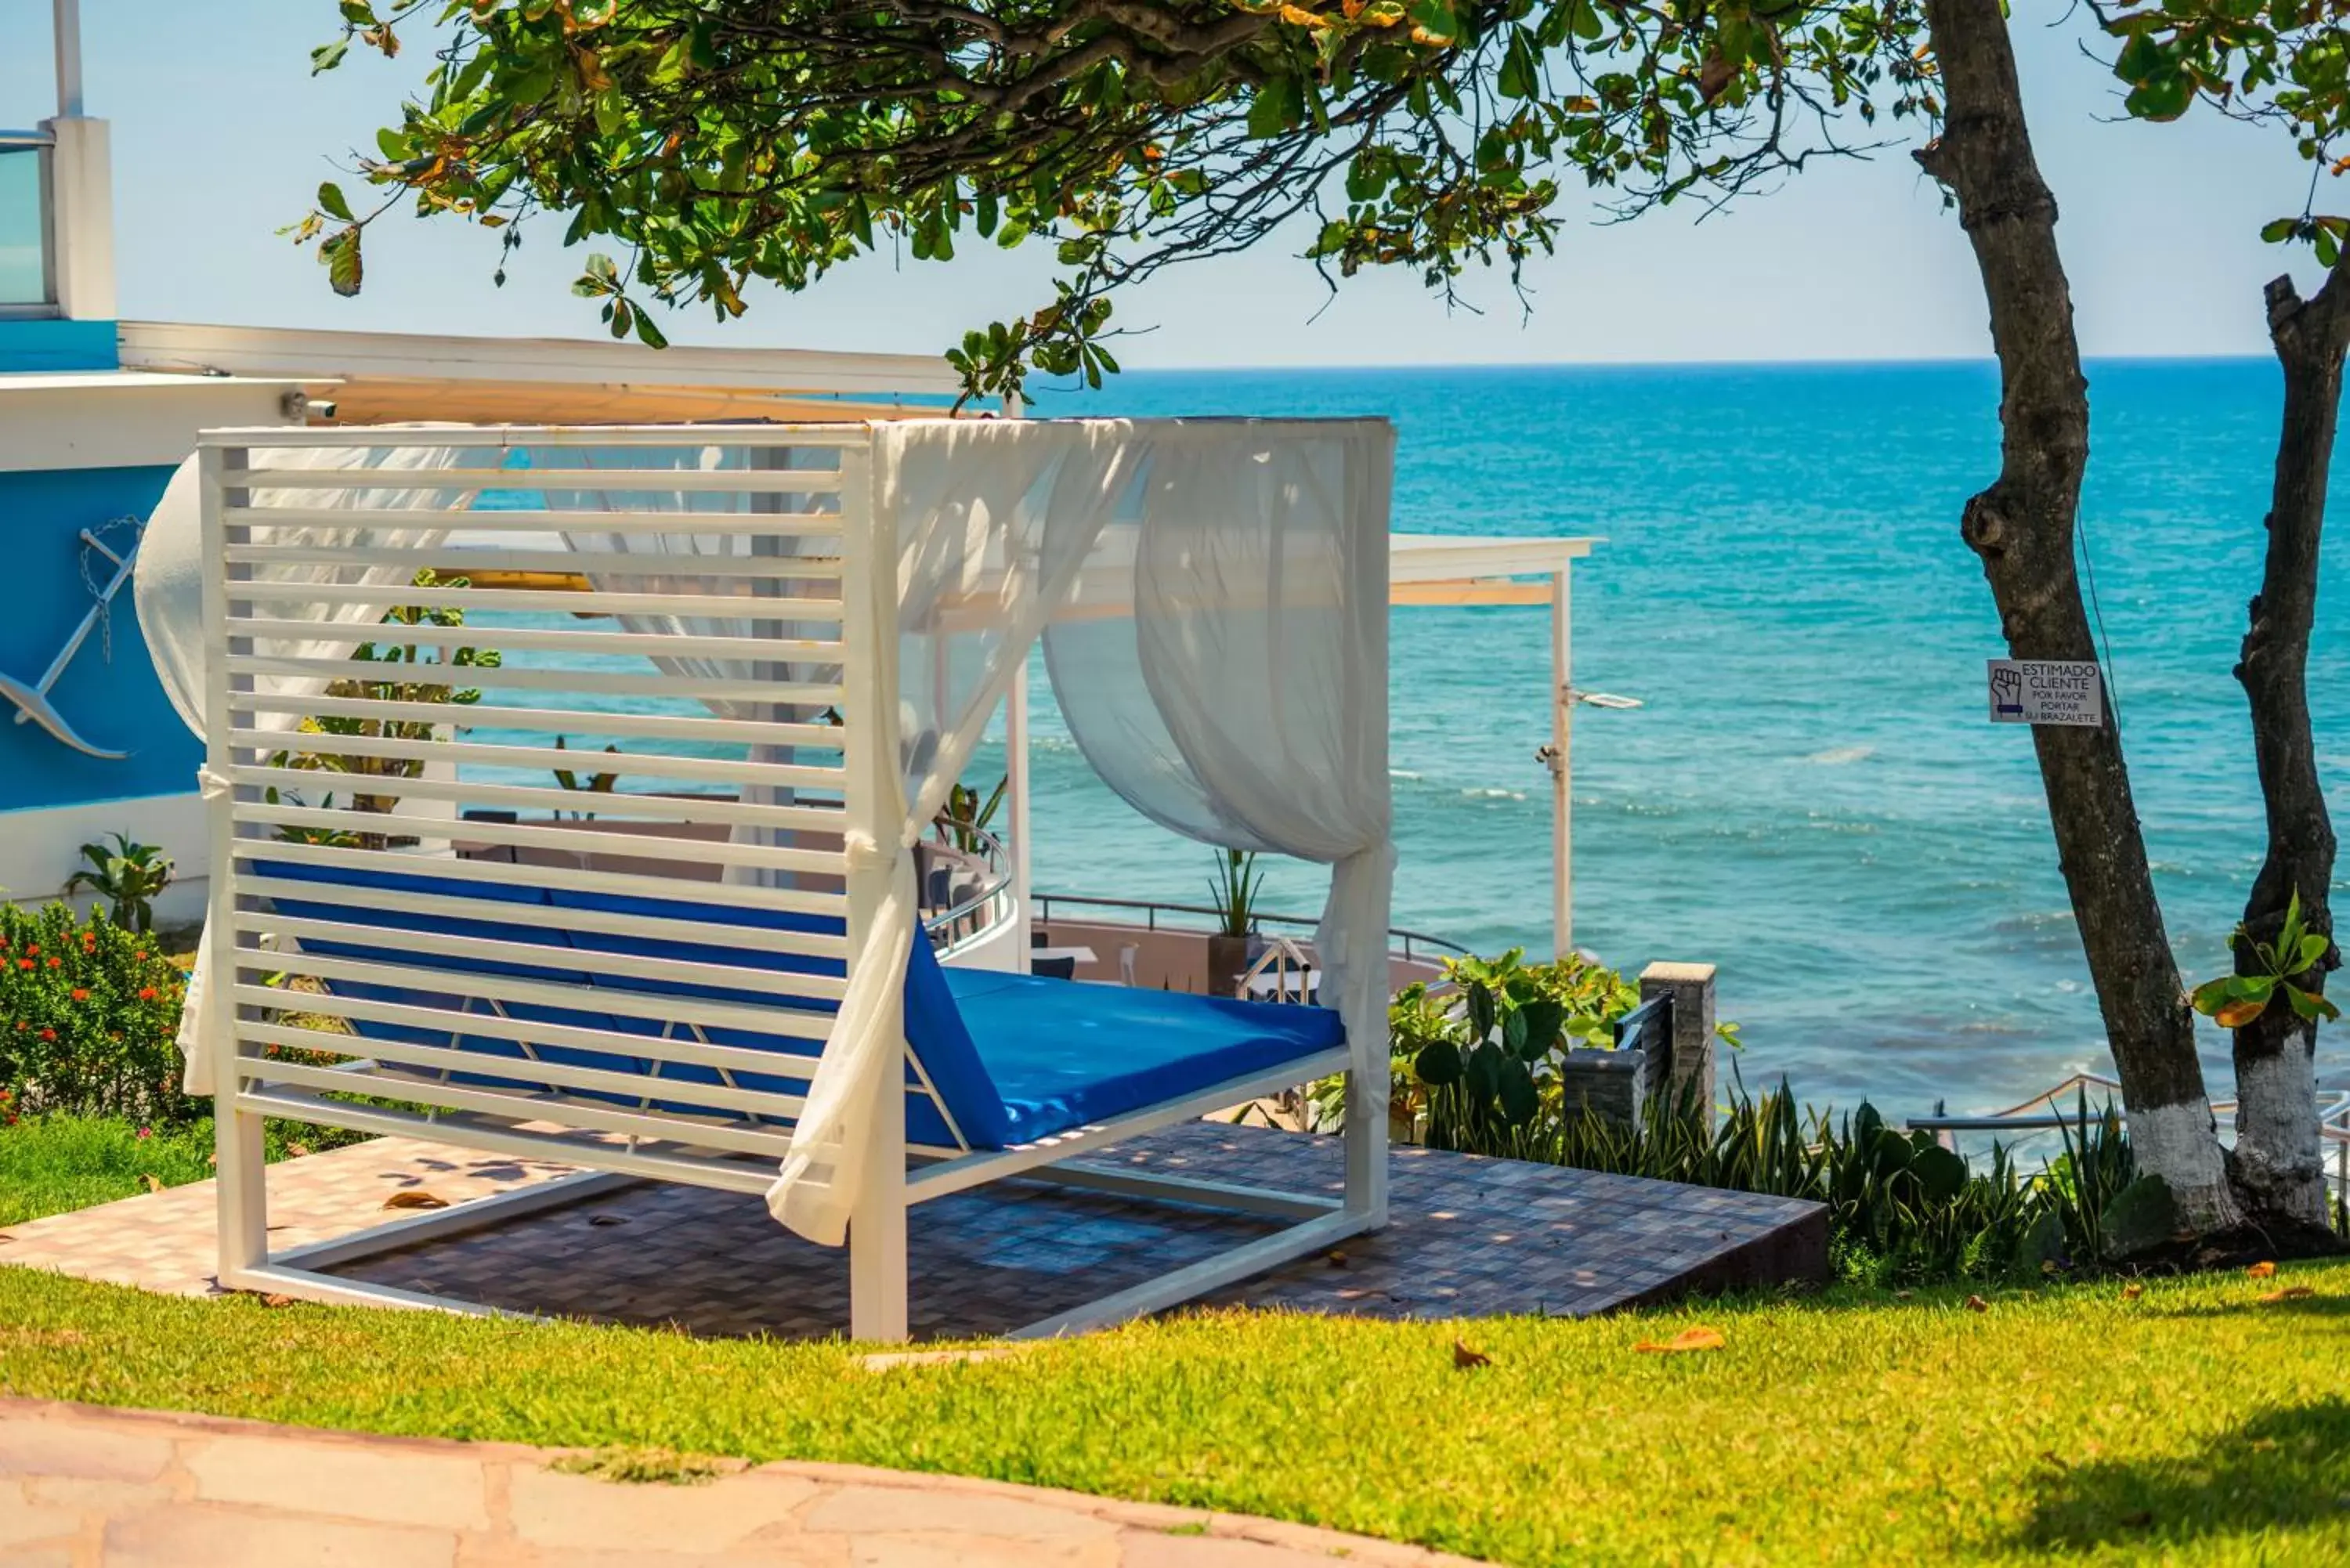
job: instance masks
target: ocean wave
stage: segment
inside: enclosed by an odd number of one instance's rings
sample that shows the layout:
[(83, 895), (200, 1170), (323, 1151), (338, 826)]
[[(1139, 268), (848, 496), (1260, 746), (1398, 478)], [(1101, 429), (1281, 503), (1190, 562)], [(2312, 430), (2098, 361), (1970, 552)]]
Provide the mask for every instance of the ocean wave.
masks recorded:
[(1498, 787), (1467, 787), (1459, 792), (1463, 798), (1494, 800), (1523, 801), (1527, 798), (1524, 792)]
[(1866, 760), (1876, 753), (1877, 748), (1872, 745), (1854, 745), (1828, 749), (1804, 756), (1802, 761), (1821, 765), (1846, 765)]
[(1389, 769), (1388, 774), (1389, 779), (1409, 782), (1419, 782), (1423, 775), (1418, 772), (1398, 769)]

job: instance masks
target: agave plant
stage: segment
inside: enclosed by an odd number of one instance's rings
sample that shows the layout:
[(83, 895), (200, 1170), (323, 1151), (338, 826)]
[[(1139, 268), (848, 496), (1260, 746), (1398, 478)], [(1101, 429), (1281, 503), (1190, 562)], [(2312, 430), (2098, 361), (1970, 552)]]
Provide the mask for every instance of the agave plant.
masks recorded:
[(88, 889), (108, 901), (111, 920), (124, 929), (143, 932), (152, 930), (154, 900), (173, 880), (174, 861), (157, 846), (132, 842), (125, 834), (116, 833), (111, 846), (99, 841), (81, 846), (80, 853), (88, 867), (74, 873), (63, 886), (67, 894)]

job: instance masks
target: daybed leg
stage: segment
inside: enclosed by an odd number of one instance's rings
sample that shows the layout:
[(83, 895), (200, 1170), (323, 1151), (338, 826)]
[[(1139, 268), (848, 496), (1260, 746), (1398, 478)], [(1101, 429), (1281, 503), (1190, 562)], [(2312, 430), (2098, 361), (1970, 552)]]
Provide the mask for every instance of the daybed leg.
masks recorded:
[(849, 1225), (851, 1337), (860, 1341), (900, 1344), (909, 1338), (909, 1280), (908, 1220), (902, 1102), (899, 1095), (881, 1096), (886, 1114), (875, 1119), (879, 1124), (866, 1140), (868, 1162), (860, 1196)]
[(1387, 1064), (1383, 1059), (1375, 1074), (1357, 1066), (1349, 1070), (1346, 1098), (1345, 1147), (1347, 1175), (1346, 1212), (1367, 1219), (1372, 1227), (1385, 1226), (1388, 1218), (1388, 1109), (1389, 1084)]
[(224, 1288), (247, 1288), (244, 1272), (264, 1267), (268, 1262), (263, 1116), (234, 1108), (238, 1064), (233, 1058), (218, 1067), (224, 1077), (215, 1099), (215, 1147), (218, 1246), (217, 1280)]

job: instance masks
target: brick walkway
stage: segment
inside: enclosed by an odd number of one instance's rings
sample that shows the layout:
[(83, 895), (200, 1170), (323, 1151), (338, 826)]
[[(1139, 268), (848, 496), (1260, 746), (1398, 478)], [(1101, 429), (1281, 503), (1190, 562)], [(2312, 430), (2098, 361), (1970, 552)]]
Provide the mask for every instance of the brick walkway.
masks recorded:
[(315, 1431), (196, 1417), (0, 1399), (0, 1563), (16, 1568), (1326, 1568), (1336, 1560), (1378, 1568), (1436, 1568), (1467, 1562), (1411, 1547), (1246, 1517), (1108, 1501), (1066, 1492), (844, 1466), (785, 1463), (736, 1469), (699, 1484), (622, 1483), (550, 1469), (560, 1451)]
[[(1818, 1277), (1825, 1267), (1825, 1212), (1815, 1204), (1415, 1148), (1394, 1150), (1391, 1226), (1328, 1255), (1290, 1264), (1211, 1297), (1210, 1301), (1368, 1316), (1586, 1315), (1692, 1290)], [(783, 1231), (755, 1197), (650, 1183), (340, 1266), (342, 1276), (515, 1310), (636, 1324), (674, 1324), (699, 1334), (813, 1337), (842, 1332), (847, 1317), (846, 1258)], [(1263, 1231), (1269, 1220), (1007, 1181), (920, 1206), (911, 1225), (913, 1329), (919, 1338), (997, 1334), (1176, 1267)], [(563, 1168), (384, 1139), (273, 1167), (269, 1180), (273, 1249), (348, 1233), (381, 1222), (391, 1193), (417, 1189), (452, 1202), (548, 1179)], [(213, 1289), (213, 1196), (204, 1183), (0, 1231), (0, 1261), (189, 1294)], [(1097, 1156), (1096, 1159), (1295, 1191), (1342, 1189), (1337, 1139), (1192, 1122)]]

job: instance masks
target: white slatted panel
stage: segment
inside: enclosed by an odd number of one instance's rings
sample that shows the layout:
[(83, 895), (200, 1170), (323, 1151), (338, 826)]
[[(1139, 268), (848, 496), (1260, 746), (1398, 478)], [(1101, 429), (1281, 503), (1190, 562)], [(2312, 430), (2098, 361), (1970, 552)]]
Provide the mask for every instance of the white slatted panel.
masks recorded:
[[(210, 768), (232, 786), (215, 806), (216, 920), (236, 943), (230, 995), (242, 1105), (369, 1128), (421, 1116), (439, 1137), (495, 1147), (573, 1138), (594, 1163), (619, 1169), (613, 1151), (739, 1188), (745, 1161), (780, 1157), (847, 962), (878, 890), (854, 886), (841, 845), (847, 826), (894, 836), (875, 815), (881, 756), (868, 725), (872, 628), (863, 611), (871, 559), (869, 438), (861, 426), (632, 430), (274, 431), (207, 438), (207, 607), (213, 658)], [(528, 452), (528, 467), (385, 469), (358, 452), (435, 443)], [(586, 575), (589, 592), (404, 583), (476, 568)], [(463, 543), (402, 549), (374, 540), (301, 538), (294, 529), (458, 530)], [(423, 494), (449, 511), (336, 507), (328, 498), (358, 491)], [(668, 899), (800, 929), (744, 929), (645, 906)], [(611, 546), (653, 535), (699, 537), (707, 553), (659, 555)], [(403, 606), (463, 614), (463, 627), (379, 621)], [(616, 775), (609, 794), (564, 788), (555, 770)], [(376, 660), (316, 649), (323, 634), (374, 645)], [(478, 690), (477, 702), (444, 702), (390, 684)], [(462, 648), (497, 651), (502, 666), (451, 668)], [(325, 449), (325, 467), (289, 467), (286, 448)], [(292, 677), (328, 690), (255, 691)], [(715, 465), (679, 455), (725, 447)], [(324, 629), (325, 609), (357, 618)]]

